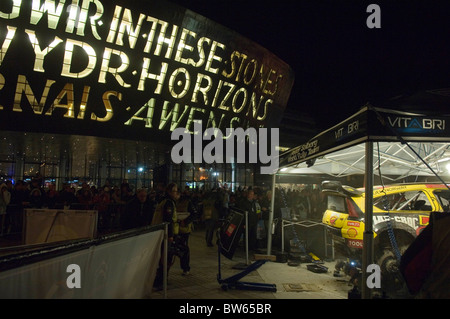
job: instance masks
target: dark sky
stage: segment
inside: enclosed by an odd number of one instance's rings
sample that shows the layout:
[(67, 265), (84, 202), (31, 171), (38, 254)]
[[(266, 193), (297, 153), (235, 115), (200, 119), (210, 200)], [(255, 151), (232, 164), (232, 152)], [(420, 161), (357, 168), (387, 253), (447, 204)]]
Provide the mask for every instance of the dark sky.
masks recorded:
[[(269, 1), (247, 0), (172, 0), (175, 2), (225, 26), (258, 43), (281, 58), (293, 68), (296, 78), (287, 109), (312, 116), (319, 126), (326, 127), (336, 124), (356, 111), (367, 102), (374, 104), (395, 96), (409, 94), (419, 90), (446, 88), (450, 87), (450, 1), (391, 1), (335, 0), (331, 1), (309, 0), (290, 1), (286, 0)], [(372, 3), (379, 4), (381, 11), (381, 29), (369, 29), (365, 21), (370, 14), (366, 12), (367, 6)]]

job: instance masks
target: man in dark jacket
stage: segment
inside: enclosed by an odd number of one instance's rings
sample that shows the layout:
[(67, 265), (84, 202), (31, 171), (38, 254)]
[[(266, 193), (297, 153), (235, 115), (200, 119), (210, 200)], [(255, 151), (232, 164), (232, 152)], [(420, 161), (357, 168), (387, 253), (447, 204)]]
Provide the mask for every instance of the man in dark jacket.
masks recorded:
[(253, 190), (248, 190), (246, 198), (243, 198), (240, 204), (239, 208), (243, 210), (248, 212), (248, 226), (247, 224), (248, 232), (248, 242), (249, 250), (257, 250), (257, 234), (258, 214), (257, 214), (254, 192)]
[(153, 217), (154, 211), (154, 206), (152, 202), (148, 198), (146, 189), (140, 189), (136, 192), (136, 196), (132, 199), (126, 204), (126, 209), (125, 214), (123, 217), (123, 228), (126, 229), (136, 228), (145, 226), (150, 225)]
[(218, 221), (219, 221), (220, 215), (217, 204), (218, 200), (217, 195), (217, 191), (213, 189), (213, 191), (206, 193), (203, 199), (202, 204), (202, 218), (205, 224), (205, 239), (208, 247), (212, 247), (214, 246), (213, 242)]

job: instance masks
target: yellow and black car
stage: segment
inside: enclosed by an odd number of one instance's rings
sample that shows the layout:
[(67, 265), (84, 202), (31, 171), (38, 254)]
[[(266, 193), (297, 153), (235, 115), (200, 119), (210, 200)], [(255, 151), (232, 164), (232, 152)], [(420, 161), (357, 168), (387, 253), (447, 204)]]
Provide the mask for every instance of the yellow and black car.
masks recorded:
[[(384, 283), (389, 286), (396, 286), (394, 275), (397, 271), (397, 259), (408, 247), (421, 231), (428, 225), (430, 212), (448, 212), (450, 207), (450, 191), (445, 184), (423, 183), (400, 184), (373, 187), (373, 219), (375, 263), (379, 265), (385, 278)], [(333, 237), (335, 249), (349, 258), (356, 259), (361, 257), (363, 245), (363, 235), (365, 227), (364, 211), (365, 207), (365, 190), (343, 185), (339, 182), (333, 181), (322, 182), (322, 192), (326, 194), (327, 204), (322, 220)]]

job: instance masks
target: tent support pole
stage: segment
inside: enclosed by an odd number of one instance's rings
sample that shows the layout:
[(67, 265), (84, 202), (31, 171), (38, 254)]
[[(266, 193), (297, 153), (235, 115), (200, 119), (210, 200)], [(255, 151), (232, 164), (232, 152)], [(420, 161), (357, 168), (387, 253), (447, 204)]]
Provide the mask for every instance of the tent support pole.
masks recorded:
[(168, 223), (165, 223), (164, 234), (163, 258), (163, 293), (164, 299), (167, 299), (167, 290), (168, 270), (168, 248), (169, 244), (168, 237)]
[(272, 245), (272, 237), (273, 219), (274, 213), (275, 193), (276, 173), (274, 173), (272, 177), (272, 190), (271, 205), (269, 213), (268, 227), (267, 232), (267, 255), (271, 255)]
[(371, 293), (370, 289), (367, 285), (367, 267), (373, 263), (374, 255), (373, 238), (374, 240), (373, 231), (373, 184), (374, 180), (373, 173), (373, 142), (369, 140), (366, 144), (365, 169), (366, 169), (365, 182), (365, 230), (363, 236), (363, 245), (362, 276), (362, 299), (371, 299)]

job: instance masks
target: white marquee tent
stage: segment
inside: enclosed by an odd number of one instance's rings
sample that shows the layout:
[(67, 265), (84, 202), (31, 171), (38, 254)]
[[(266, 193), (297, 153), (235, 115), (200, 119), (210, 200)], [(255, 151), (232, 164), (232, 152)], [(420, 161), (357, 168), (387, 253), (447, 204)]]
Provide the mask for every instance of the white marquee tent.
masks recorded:
[[(438, 115), (425, 112), (409, 112), (380, 108), (366, 105), (359, 111), (337, 125), (315, 136), (307, 142), (279, 155), (279, 169), (273, 176), (272, 188), (275, 188), (277, 176), (287, 174), (325, 174), (334, 177), (343, 177), (356, 174), (364, 175), (364, 186), (369, 189), (373, 188), (374, 176), (381, 174), (385, 182), (394, 183), (404, 180), (405, 178), (432, 177), (441, 181), (449, 180), (450, 158), (450, 115)], [(373, 262), (373, 202), (372, 192), (367, 192), (365, 207), (365, 226), (362, 270)], [(268, 255), (271, 250), (271, 235), (268, 231)], [(370, 293), (363, 284), (363, 298), (367, 297)], [(275, 191), (272, 191), (272, 206), (273, 210)], [(273, 212), (269, 219), (269, 224), (273, 223)]]

